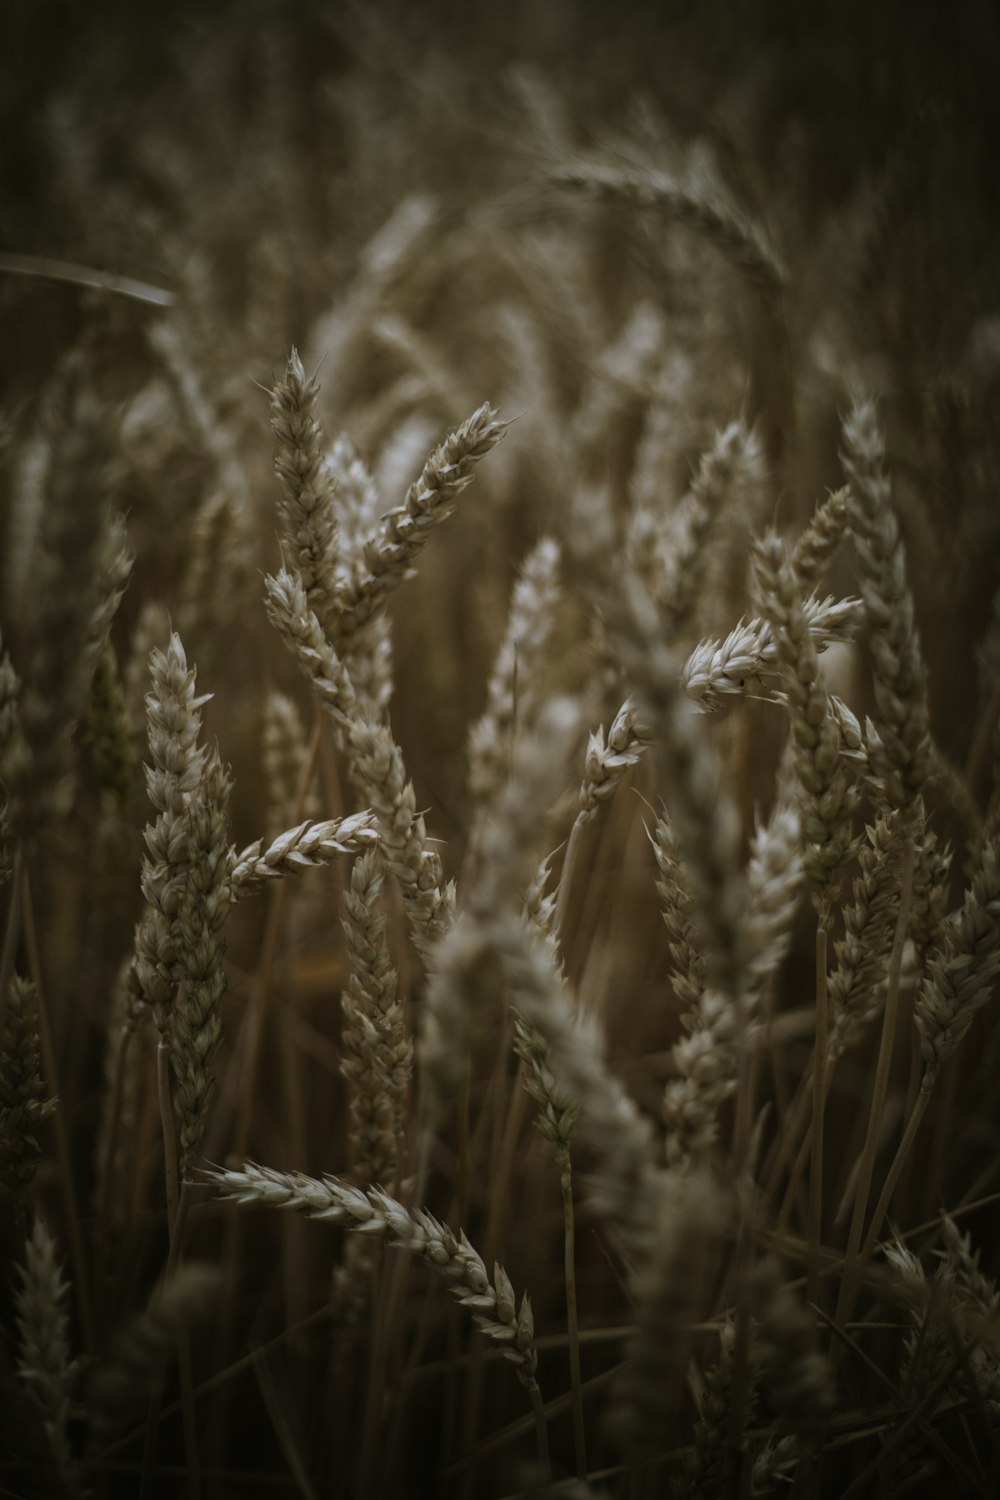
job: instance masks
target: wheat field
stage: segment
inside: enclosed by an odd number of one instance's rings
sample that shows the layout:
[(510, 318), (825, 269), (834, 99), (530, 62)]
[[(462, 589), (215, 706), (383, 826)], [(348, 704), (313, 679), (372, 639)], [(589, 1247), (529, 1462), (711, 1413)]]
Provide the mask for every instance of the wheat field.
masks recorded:
[(997, 274), (1000, 26), (993, 6), (633, 4), (262, 4), (71, 5), (8, 6), (0, 189), (0, 884), (0, 1496), (612, 1498), (623, 1500), (993, 1496), (1000, 1492), (1000, 476), (1000, 281)]

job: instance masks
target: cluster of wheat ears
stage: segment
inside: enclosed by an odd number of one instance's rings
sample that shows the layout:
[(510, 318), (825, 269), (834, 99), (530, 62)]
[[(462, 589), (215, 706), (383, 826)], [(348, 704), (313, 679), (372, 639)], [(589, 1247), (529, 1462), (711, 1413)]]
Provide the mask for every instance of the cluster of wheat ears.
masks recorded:
[[(538, 179), (561, 217), (545, 226), (532, 199), (520, 247), (495, 239), (511, 200), (458, 227), (432, 196), (405, 195), (361, 252), (352, 291), (303, 330), (259, 299), (277, 370), (268, 394), (208, 379), (195, 268), (182, 295), (53, 260), (5, 257), (35, 298), (80, 297), (76, 332), (31, 401), (4, 410), (0, 678), (0, 1210), (10, 1266), (0, 1369), (0, 1492), (19, 1496), (103, 1494), (505, 1495), (732, 1497), (996, 1494), (1000, 1485), (1000, 1287), (980, 1264), (996, 1225), (998, 1025), (988, 1012), (1000, 972), (1000, 617), (949, 636), (979, 650), (980, 686), (956, 736), (933, 711), (920, 620), (963, 615), (949, 580), (916, 591), (910, 537), (929, 571), (913, 463), (897, 462), (885, 403), (865, 393), (835, 334), (792, 339), (794, 272), (709, 159), (570, 151), (530, 79), (519, 81), (537, 130), (553, 132)], [(719, 306), (749, 310), (760, 360), (749, 381), (722, 313), (681, 352), (656, 292), (706, 255)], [(648, 275), (643, 294), (603, 305), (588, 267), (626, 221)], [(447, 363), (468, 327), (473, 371), (495, 372), (500, 389), (467, 392)], [(964, 557), (997, 528), (970, 503)], [(786, 433), (822, 408), (827, 437), (809, 442)], [(790, 390), (769, 390), (762, 363), (790, 368)], [(458, 312), (482, 271), (475, 315)]]

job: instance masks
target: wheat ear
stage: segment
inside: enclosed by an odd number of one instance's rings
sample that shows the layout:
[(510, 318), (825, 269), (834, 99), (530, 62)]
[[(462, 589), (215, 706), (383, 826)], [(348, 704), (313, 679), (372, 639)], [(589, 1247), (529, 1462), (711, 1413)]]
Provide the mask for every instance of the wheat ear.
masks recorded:
[(77, 1475), (67, 1430), (70, 1412), (70, 1400), (76, 1372), (70, 1349), (69, 1318), (66, 1306), (69, 1288), (59, 1266), (55, 1243), (43, 1219), (38, 1215), (26, 1245), (24, 1263), (18, 1267), (21, 1282), (15, 1301), (19, 1342), (18, 1373), (30, 1393), (46, 1431), (56, 1469), (68, 1493), (77, 1493)]
[(804, 589), (812, 589), (825, 572), (847, 533), (849, 492), (846, 486), (831, 493), (815, 510), (808, 524), (798, 537), (792, 555), (792, 566)]
[(279, 507), (286, 546), (301, 577), (311, 609), (326, 623), (332, 613), (338, 582), (336, 490), (324, 453), (325, 444), (316, 415), (318, 388), (314, 379), (307, 378), (299, 355), (293, 347), (283, 379), (274, 386), (271, 398), (271, 425), (275, 438), (274, 466), (283, 490)]
[[(685, 662), (681, 674), (685, 692), (705, 711), (713, 711), (721, 707), (726, 696), (746, 696), (754, 687), (766, 688), (780, 672), (778, 647), (772, 623), (768, 618), (757, 617), (738, 623), (723, 640), (708, 638), (698, 643)], [(801, 601), (802, 612), (815, 652), (823, 652), (833, 643), (850, 639), (860, 614), (860, 601), (852, 598), (840, 600), (811, 596)]]
[(41, 1149), (36, 1133), (57, 1108), (57, 1101), (49, 1096), (42, 1074), (36, 990), (33, 984), (14, 974), (8, 986), (0, 1042), (0, 1180), (14, 1195), (16, 1216), (20, 1227), (24, 1228), (25, 1196), (34, 1178)]
[(231, 859), (228, 877), (231, 897), (235, 900), (263, 891), (271, 881), (289, 876), (303, 869), (324, 866), (341, 854), (360, 854), (378, 844), (378, 831), (374, 814), (364, 811), (338, 819), (313, 822), (307, 820), (284, 832), (262, 850), (263, 840), (257, 840)]
[(418, 479), (410, 486), (403, 505), (387, 513), (365, 547), (363, 560), (354, 561), (338, 588), (336, 634), (341, 635), (358, 630), (380, 606), (386, 595), (412, 574), (412, 565), (435, 527), (454, 511), (459, 495), (471, 483), (476, 465), (502, 438), (506, 426), (488, 404), (484, 404), (437, 448), (427, 461)]
[(514, 1366), (519, 1380), (531, 1396), (543, 1466), (549, 1468), (544, 1416), (536, 1376), (537, 1360), (531, 1304), (525, 1294), (518, 1305), (507, 1273), (497, 1263), (492, 1282), (481, 1259), (462, 1231), (457, 1236), (425, 1210), (410, 1210), (379, 1188), (354, 1189), (327, 1175), (321, 1180), (298, 1173), (282, 1172), (247, 1162), (241, 1170), (213, 1170), (205, 1174), (222, 1195), (238, 1202), (295, 1210), (317, 1220), (344, 1224), (363, 1233), (387, 1236), (391, 1244), (416, 1254), (420, 1260), (442, 1278), (457, 1301), (469, 1309), (474, 1322)]
[(786, 270), (761, 229), (742, 211), (718, 181), (688, 179), (654, 167), (635, 168), (617, 164), (580, 161), (555, 168), (552, 177), (557, 186), (619, 201), (640, 210), (653, 210), (665, 218), (701, 236), (770, 299), (779, 297), (786, 280)]
[(915, 621), (913, 599), (907, 582), (905, 555), (893, 504), (890, 480), (885, 467), (883, 442), (872, 401), (856, 402), (844, 424), (844, 465), (851, 481), (849, 511), (853, 540), (861, 566), (859, 583), (868, 622), (876, 701), (880, 716), (878, 727), (881, 748), (873, 768), (884, 781), (886, 793), (893, 805), (907, 806), (922, 788), (930, 773), (933, 759), (925, 671)]
[(513, 591), (505, 633), (490, 677), (486, 711), (472, 727), (469, 737), (469, 785), (473, 795), (487, 803), (502, 783), (512, 762), (515, 727), (529, 719), (537, 691), (537, 674), (550, 646), (558, 603), (562, 592), (559, 577), (559, 547), (552, 538), (542, 538), (529, 553)]
[(425, 957), (453, 921), (455, 898), (453, 885), (444, 881), (440, 858), (430, 844), (422, 815), (417, 812), (415, 791), (406, 774), (403, 758), (387, 724), (370, 721), (358, 700), (347, 668), (308, 605), (301, 579), (285, 570), (266, 580), (269, 614), (332, 721), (339, 741), (348, 753), (352, 778), (377, 817), (385, 858), (401, 889), (415, 945)]

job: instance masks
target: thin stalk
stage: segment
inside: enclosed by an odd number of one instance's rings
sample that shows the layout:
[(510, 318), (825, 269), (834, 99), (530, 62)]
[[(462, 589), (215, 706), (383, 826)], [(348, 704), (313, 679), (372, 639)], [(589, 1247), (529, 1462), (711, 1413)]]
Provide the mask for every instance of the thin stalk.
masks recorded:
[(761, 1191), (762, 1206), (767, 1209), (773, 1202), (782, 1173), (792, 1159), (797, 1145), (801, 1148), (803, 1138), (808, 1141), (812, 1090), (815, 1074), (815, 1057), (810, 1057), (800, 1079), (795, 1093), (783, 1116), (781, 1136), (776, 1148), (772, 1147), (772, 1159), (766, 1169), (766, 1176)]
[(533, 1381), (529, 1389), (534, 1418), (539, 1461), (545, 1483), (550, 1486), (552, 1482), (552, 1473), (548, 1441), (545, 1409), (539, 1386)]
[[(798, 1192), (804, 1172), (810, 1162), (813, 1143), (811, 1128), (803, 1137), (788, 1182), (777, 1220), (778, 1232), (788, 1228), (795, 1197)], [(824, 1111), (832, 1089), (832, 1083), (837, 1060), (828, 1058), (823, 1073), (823, 1098), (822, 1102)], [(813, 1061), (813, 1072), (810, 1077), (809, 1098), (814, 1108), (815, 1070), (815, 1055)]]
[(22, 906), (22, 887), (24, 875), (23, 851), (18, 847), (15, 854), (9, 892), (9, 900), (2, 952), (0, 956), (0, 1017), (4, 1012), (7, 989), (13, 972), (20, 933)]
[(175, 1230), (179, 1204), (179, 1180), (176, 1137), (170, 1075), (170, 1049), (169, 1038), (166, 1032), (161, 1032), (157, 1048), (157, 1085), (163, 1145), (167, 1223), (170, 1247), (175, 1244)]
[[(232, 1148), (234, 1154), (242, 1160), (248, 1149), (253, 1109), (257, 1096), (257, 1078), (260, 1066), (270, 984), (277, 955), (282, 919), (289, 882), (277, 881), (271, 891), (256, 981), (252, 987), (246, 1025), (247, 1045), (242, 1067), (238, 1072), (242, 1086)], [(316, 769), (320, 746), (320, 730), (318, 724), (310, 741), (309, 751), (297, 790), (295, 817), (300, 817)]]
[(914, 1426), (923, 1426), (925, 1419), (929, 1419), (938, 1401), (961, 1368), (967, 1357), (967, 1351), (963, 1350), (960, 1356), (949, 1365), (932, 1385), (917, 1405), (913, 1406), (891, 1433), (885, 1433), (877, 1454), (851, 1482), (841, 1495), (841, 1500), (852, 1500), (865, 1494), (869, 1483), (884, 1467), (887, 1460), (895, 1455), (905, 1444)]
[(456, 1104), (456, 1145), (455, 1192), (458, 1208), (458, 1223), (466, 1223), (472, 1178), (471, 1097), (471, 1069), (466, 1067)]
[(560, 946), (560, 951), (564, 951), (565, 926), (574, 868), (585, 824), (578, 815), (572, 826), (568, 840), (559, 882), (553, 929)]
[[(733, 1153), (742, 1210), (736, 1248), (735, 1266), (736, 1290), (736, 1335), (733, 1356), (733, 1378), (728, 1425), (728, 1451), (730, 1459), (736, 1458), (730, 1482), (731, 1494), (742, 1498), (744, 1484), (749, 1482), (749, 1467), (739, 1463), (745, 1426), (750, 1354), (750, 1310), (747, 1291), (753, 1251), (753, 1216), (755, 1208), (755, 1192), (750, 1155), (756, 1088), (756, 1058), (747, 1034), (746, 1013), (741, 1004), (743, 1023), (740, 1040)], [(742, 1004), (738, 995), (734, 1003)]]
[[(166, 1032), (161, 1032), (157, 1048), (157, 1095), (163, 1148), (166, 1213), (170, 1251), (173, 1255), (175, 1242), (174, 1225), (178, 1197), (177, 1180), (178, 1176), (169, 1065), (169, 1042)], [(145, 1431), (143, 1459), (140, 1480), (140, 1500), (147, 1500), (151, 1492), (157, 1438), (162, 1405), (163, 1383), (161, 1378), (151, 1396)]]
[[(53, 1118), (56, 1151), (76, 1297), (83, 1342), (88, 1354), (96, 1351), (95, 1329), (90, 1298), (90, 1286), (79, 1215), (73, 1185), (72, 1160), (64, 1115), (61, 1108), (56, 1108)], [(43, 975), (29, 879), (25, 869), (22, 886), (22, 919), (29, 971), (36, 990), (40, 1049), (47, 1087), (53, 1096), (60, 1098), (59, 1072)]]
[(944, 1069), (941, 1085), (937, 1092), (937, 1101), (929, 1162), (926, 1169), (925, 1188), (927, 1200), (933, 1205), (946, 1201), (945, 1181), (948, 1157), (950, 1126), (960, 1082), (960, 1062), (951, 1058), (949, 1066)]
[(501, 1226), (507, 1221), (507, 1210), (518, 1144), (528, 1113), (530, 1101), (523, 1087), (525, 1063), (519, 1062), (513, 1081), (511, 1094), (507, 1106), (499, 1150), (492, 1165), (488, 1215), (484, 1246), (489, 1264), (496, 1256)]
[(735, 1002), (740, 1008), (742, 1025), (740, 1033), (737, 1072), (737, 1084), (733, 1136), (733, 1160), (737, 1171), (742, 1173), (748, 1169), (756, 1102), (758, 1065), (756, 1049), (750, 1046), (746, 1012), (739, 998)]
[[(295, 1163), (307, 1160), (306, 1150), (305, 1091), (301, 1085), (296, 1031), (292, 1023), (278, 1027), (278, 1040), (283, 1088), (288, 1159)], [(307, 1223), (299, 1214), (286, 1215), (283, 1234), (284, 1286), (286, 1321), (291, 1324), (298, 1322), (307, 1310)]]
[(937, 1073), (936, 1069), (926, 1071), (916, 1103), (910, 1115), (894, 1159), (887, 1175), (860, 1254), (857, 1275), (862, 1277), (873, 1253), (883, 1224), (892, 1202), (892, 1198), (912, 1148), (929, 1102)]
[(819, 1301), (819, 1253), (822, 1229), (825, 1075), (828, 1035), (827, 970), (827, 946), (829, 913), (824, 908), (820, 913), (816, 936), (816, 998), (815, 1071), (812, 1095), (811, 1154), (807, 1239), (808, 1246), (807, 1279), (809, 1299), (814, 1302)]
[(359, 1500), (379, 1493), (379, 1458), (384, 1455), (384, 1446), (378, 1442), (382, 1429), (383, 1401), (388, 1353), (383, 1314), (379, 1295), (380, 1268), (377, 1258), (371, 1268), (372, 1281), (370, 1306), (372, 1327), (369, 1349), (366, 1398), (364, 1408), (360, 1466), (358, 1482)]
[(178, 1208), (174, 1234), (171, 1239), (165, 1275), (173, 1275), (180, 1261), (184, 1238), (187, 1226), (191, 1199), (191, 1184), (183, 1180), (180, 1185)]
[[(470, 1069), (466, 1067), (463, 1081), (456, 1104), (456, 1147), (455, 1180), (452, 1195), (454, 1218), (451, 1222), (462, 1224), (469, 1222), (470, 1190), (472, 1180), (471, 1091)], [(473, 1343), (471, 1363), (464, 1382), (464, 1435), (466, 1443), (471, 1442), (481, 1406), (484, 1376), (482, 1340)], [(495, 1256), (491, 1247), (487, 1252), (486, 1264), (490, 1264)], [(449, 1326), (454, 1328), (454, 1313), (449, 1318)]]
[(907, 1119), (915, 1107), (922, 1080), (922, 1075), (924, 1067), (919, 1035), (914, 1024), (911, 1028), (911, 1045), (910, 1068), (906, 1094), (905, 1112)]
[[(277, 958), (283, 913), (290, 882), (278, 881), (271, 888), (257, 972), (252, 982), (246, 1022), (240, 1036), (242, 1058), (228, 1070), (224, 1090), (227, 1102), (238, 1083), (243, 1087), (237, 1103), (230, 1151), (241, 1162), (248, 1153), (254, 1105), (258, 1097), (257, 1081), (262, 1053), (268, 994)], [(218, 1345), (225, 1352), (231, 1344), (243, 1251), (244, 1214), (230, 1214), (227, 1223), (223, 1261), (227, 1268), (226, 1292), (222, 1299), (218, 1327)], [(296, 792), (295, 820), (300, 820), (319, 759), (322, 739), (318, 715)], [(223, 1109), (215, 1113), (221, 1118)]]
[(741, 1192), (742, 1207), (736, 1252), (735, 1342), (733, 1352), (733, 1374), (727, 1428), (727, 1446), (734, 1455), (742, 1451), (749, 1379), (750, 1337), (751, 1333), (748, 1288), (748, 1276), (753, 1254), (752, 1184), (746, 1172)]
[(900, 1001), (900, 980), (903, 950), (908, 927), (913, 873), (913, 847), (912, 830), (906, 830), (903, 852), (900, 901), (888, 968), (887, 990), (882, 1033), (867, 1129), (861, 1160), (836, 1315), (837, 1322), (843, 1325), (847, 1310), (856, 1296), (856, 1264), (868, 1202), (888, 1090)]
[(0, 272), (39, 278), (113, 293), (160, 307), (169, 307), (174, 299), (170, 291), (129, 277), (53, 258), (21, 253), (4, 251), (0, 255)]
[[(157, 1050), (157, 1084), (163, 1142), (165, 1187), (169, 1241), (168, 1274), (178, 1265), (184, 1222), (181, 1217), (181, 1198), (176, 1133), (171, 1084), (169, 1035), (165, 1031), (160, 1034)], [(183, 1329), (178, 1336), (178, 1368), (186, 1457), (188, 1492), (193, 1500), (199, 1500), (201, 1492), (197, 1432), (194, 1414), (193, 1381), (189, 1337)], [(158, 1427), (161, 1393), (154, 1398), (155, 1412), (151, 1411), (150, 1428)]]
[(115, 1063), (110, 1116), (103, 1170), (103, 1182), (98, 1210), (95, 1281), (99, 1306), (103, 1309), (104, 1287), (109, 1229), (114, 1158), (124, 1097), (124, 1082), (129, 1051), (136, 1028), (126, 1025), (121, 1030)]
[(583, 1413), (580, 1350), (575, 1267), (575, 1228), (571, 1160), (568, 1147), (562, 1147), (558, 1153), (564, 1224), (564, 1272), (566, 1292), (567, 1323), (575, 1452), (577, 1477), (584, 1482), (587, 1476), (586, 1441)]
[[(503, 1226), (509, 1220), (507, 1212), (518, 1144), (527, 1114), (529, 1100), (522, 1086), (525, 1064), (519, 1059), (509, 1098), (506, 1093), (506, 1063), (511, 1051), (511, 1024), (509, 1013), (505, 1018), (502, 1044), (497, 1050), (497, 1063), (492, 1080), (492, 1112), (500, 1123), (498, 1144), (488, 1158), (491, 1187), (483, 1244), (484, 1260), (488, 1266), (499, 1256), (499, 1243)], [(471, 1443), (481, 1412), (484, 1373), (481, 1346), (477, 1341), (472, 1352), (472, 1359), (465, 1381), (465, 1412), (466, 1438)], [(458, 1187), (453, 1194), (449, 1222), (465, 1222)], [(480, 1129), (486, 1111), (481, 1112)]]
[(989, 755), (995, 729), (1000, 713), (1000, 677), (996, 677), (987, 705), (978, 721), (964, 769), (965, 783), (974, 790), (982, 776)]
[[(378, 1304), (374, 1311), (372, 1346), (373, 1358), (379, 1343), (393, 1337), (399, 1339), (404, 1326), (403, 1309), (414, 1252), (401, 1246), (385, 1267)], [(422, 1090), (418, 1098), (416, 1142), (409, 1164), (401, 1163), (400, 1172), (409, 1186), (402, 1200), (409, 1207), (425, 1203), (435, 1133), (427, 1103), (426, 1093)], [(392, 1475), (396, 1452), (404, 1423), (406, 1405), (400, 1390), (388, 1418), (388, 1427), (382, 1447), (382, 1471), (387, 1480)], [(423, 1319), (407, 1352), (407, 1360), (419, 1359), (427, 1333), (427, 1321)], [(430, 1301), (425, 1303), (425, 1313), (429, 1313)]]

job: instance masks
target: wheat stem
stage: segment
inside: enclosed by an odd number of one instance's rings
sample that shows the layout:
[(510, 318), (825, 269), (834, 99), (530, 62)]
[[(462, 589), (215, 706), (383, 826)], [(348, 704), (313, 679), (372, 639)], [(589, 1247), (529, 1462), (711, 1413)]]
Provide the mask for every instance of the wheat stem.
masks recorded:
[(891, 1069), (900, 1001), (900, 978), (903, 949), (907, 931), (913, 873), (913, 842), (912, 827), (903, 833), (904, 841), (900, 900), (889, 965), (883, 1027), (866, 1134), (859, 1170), (836, 1316), (837, 1322), (843, 1327), (856, 1295), (857, 1260), (883, 1118)]
[(0, 1017), (2, 1017), (6, 1003), (7, 991), (14, 968), (20, 934), (22, 911), (22, 889), (24, 878), (24, 858), (22, 848), (18, 847), (15, 852), (8, 896), (8, 906), (2, 951), (0, 955)]
[(574, 1437), (577, 1477), (585, 1481), (587, 1474), (586, 1440), (583, 1411), (575, 1258), (575, 1224), (570, 1150), (564, 1147), (558, 1154), (564, 1225), (564, 1270), (566, 1293), (567, 1321)]
[[(90, 1296), (87, 1262), (73, 1182), (72, 1158), (63, 1110), (56, 1109), (53, 1121), (60, 1185), (65, 1214), (73, 1281), (84, 1346), (89, 1353), (96, 1350), (96, 1336)], [(29, 971), (37, 993), (39, 1038), (44, 1076), (51, 1095), (60, 1097), (58, 1065), (44, 981), (29, 876), (25, 867), (22, 892), (24, 938), (27, 951)]]
[(929, 1102), (938, 1070), (928, 1069), (925, 1073), (920, 1092), (908, 1119), (907, 1125), (887, 1175), (859, 1256), (857, 1274), (858, 1280), (862, 1277), (872, 1255), (898, 1183), (911, 1151)]
[(115, 1062), (109, 1125), (107, 1130), (103, 1182), (98, 1210), (95, 1281), (98, 1291), (99, 1305), (103, 1308), (104, 1284), (111, 1211), (111, 1199), (115, 1184), (114, 1162), (118, 1144), (118, 1134), (124, 1099), (126, 1070), (131, 1043), (135, 1032), (134, 1027), (125, 1024), (121, 1029)]
[(812, 1092), (811, 1163), (808, 1236), (808, 1293), (811, 1301), (818, 1302), (822, 1216), (825, 1080), (828, 1024), (827, 1009), (827, 959), (828, 915), (825, 909), (820, 914), (815, 940), (816, 992), (815, 1070)]
[(571, 829), (560, 875), (553, 929), (555, 935), (562, 947), (565, 937), (565, 927), (574, 870), (585, 823), (581, 816), (577, 815)]

